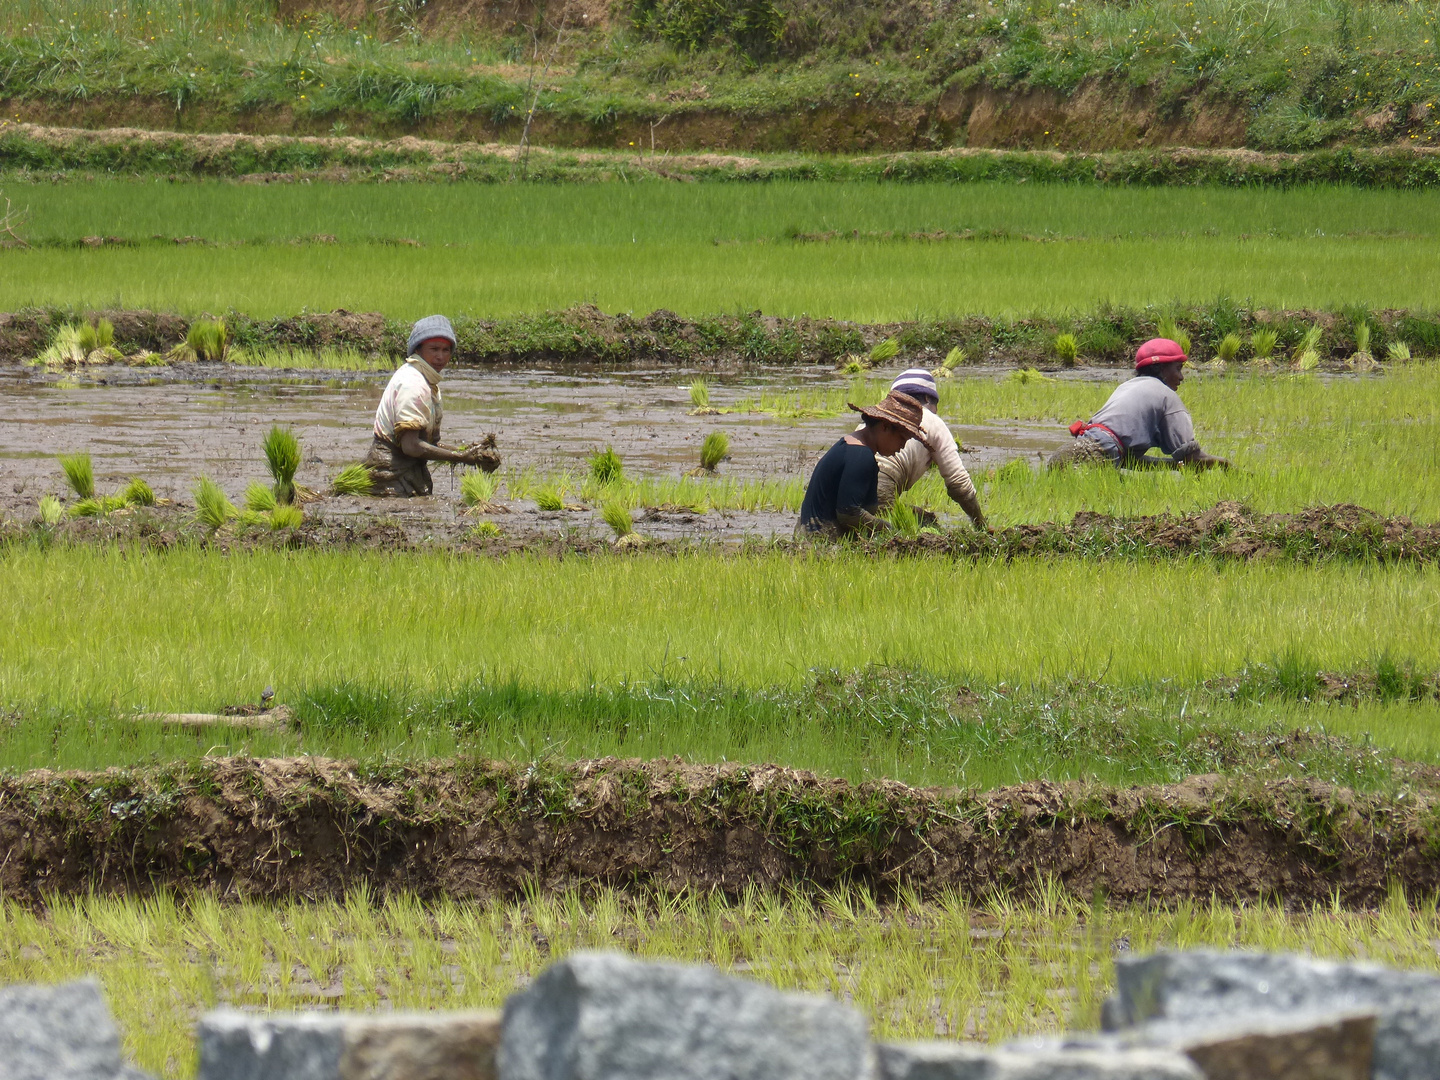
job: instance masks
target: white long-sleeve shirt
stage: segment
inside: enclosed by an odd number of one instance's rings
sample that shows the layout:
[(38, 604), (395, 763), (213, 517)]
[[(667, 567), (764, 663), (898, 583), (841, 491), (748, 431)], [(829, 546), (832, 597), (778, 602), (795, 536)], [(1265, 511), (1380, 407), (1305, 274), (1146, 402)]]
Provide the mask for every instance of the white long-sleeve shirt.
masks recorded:
[(923, 440), (911, 438), (898, 453), (889, 457), (877, 455), (877, 462), (881, 475), (881, 488), (891, 484), (896, 495), (908, 490), (920, 481), (933, 463), (938, 469), (950, 497), (958, 503), (975, 499), (975, 488), (961, 457), (957, 443), (945, 422), (934, 411), (924, 408), (921, 425)]
[(393, 445), (398, 445), (400, 436), (407, 430), (417, 431), (424, 440), (433, 443), (438, 441), (443, 413), (439, 383), (441, 375), (418, 356), (412, 356), (395, 372), (382, 395), (375, 417), (374, 428), (376, 436)]

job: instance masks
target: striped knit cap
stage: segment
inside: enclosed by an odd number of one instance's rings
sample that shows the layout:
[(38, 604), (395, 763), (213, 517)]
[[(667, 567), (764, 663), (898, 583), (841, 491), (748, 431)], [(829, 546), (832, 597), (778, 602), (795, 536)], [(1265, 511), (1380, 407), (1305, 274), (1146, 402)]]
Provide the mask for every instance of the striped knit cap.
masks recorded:
[(891, 390), (915, 396), (928, 397), (938, 399), (938, 389), (934, 378), (928, 370), (916, 368), (906, 370), (892, 383)]
[(453, 347), (456, 343), (456, 337), (450, 321), (444, 315), (431, 315), (421, 319), (414, 324), (407, 343), (407, 355), (415, 355), (416, 350), (421, 343), (432, 338), (441, 338), (449, 340)]

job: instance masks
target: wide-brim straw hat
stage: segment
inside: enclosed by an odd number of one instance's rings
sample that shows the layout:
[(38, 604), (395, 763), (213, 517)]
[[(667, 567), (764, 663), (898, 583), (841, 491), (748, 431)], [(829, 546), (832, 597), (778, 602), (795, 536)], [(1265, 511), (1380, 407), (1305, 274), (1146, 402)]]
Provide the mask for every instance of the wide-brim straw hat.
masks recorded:
[(881, 402), (870, 406), (859, 406), (847, 402), (848, 408), (869, 418), (888, 421), (904, 429), (913, 437), (918, 439), (922, 437), (923, 406), (917, 399), (898, 391), (891, 391)]

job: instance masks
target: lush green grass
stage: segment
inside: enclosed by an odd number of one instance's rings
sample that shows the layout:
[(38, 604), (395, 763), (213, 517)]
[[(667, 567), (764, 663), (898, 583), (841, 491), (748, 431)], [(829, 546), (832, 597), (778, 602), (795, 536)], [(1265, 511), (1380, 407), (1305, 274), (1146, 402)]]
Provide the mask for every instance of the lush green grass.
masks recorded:
[[(812, 136), (807, 118), (817, 106), (869, 108), (880, 114), (983, 81), (1001, 89), (1042, 87), (1068, 94), (1088, 80), (1107, 80), (1111, 95), (1146, 86), (1162, 102), (1220, 97), (1254, 112), (1246, 137), (1253, 146), (1295, 150), (1335, 142), (1432, 141), (1440, 123), (1433, 111), (1440, 75), (1432, 44), (1437, 23), (1434, 3), (1363, 5), (1284, 0), (1262, 6), (1212, 0), (1148, 0), (1122, 8), (1096, 2), (979, 3), (965, 6), (835, 3), (678, 2), (660, 5), (639, 0), (616, 7), (612, 32), (574, 33), (539, 94), (540, 116), (572, 124), (571, 138), (617, 144), (643, 140), (649, 122), (687, 112), (734, 112), (771, 121), (776, 146)], [(414, 8), (395, 9), (385, 30), (322, 18), (283, 28), (269, 3), (77, 0), (61, 5), (24, 0), (0, 14), (0, 94), (10, 99), (61, 104), (116, 101), (222, 125), (243, 113), (251, 125), (269, 115), (316, 130), (353, 123), (358, 130), (477, 121), (514, 138), (527, 105), (524, 62), (533, 55), (522, 27), (503, 37), (453, 25), (427, 38)], [(1107, 138), (1082, 120), (1073, 127), (1041, 124), (1019, 137), (1045, 147)], [(919, 139), (943, 144), (966, 130), (924, 130)]]
[(165, 1077), (191, 1077), (197, 1062), (191, 1030), (195, 1014), (218, 1005), (254, 1008), (448, 1009), (498, 1006), (554, 958), (582, 948), (625, 949), (652, 959), (709, 964), (786, 989), (846, 996), (870, 1018), (874, 1037), (890, 1040), (945, 1036), (997, 1041), (1018, 1035), (1097, 1026), (1100, 1003), (1112, 987), (1115, 952), (1197, 947), (1284, 950), (1433, 971), (1440, 967), (1432, 942), (1440, 930), (1434, 901), (1411, 907), (1400, 895), (1375, 913), (1314, 910), (1290, 914), (1272, 906), (1180, 903), (1169, 909), (1077, 903), (1057, 887), (1043, 882), (1031, 901), (950, 896), (929, 904), (908, 898), (882, 908), (864, 891), (843, 891), (812, 898), (751, 893), (735, 904), (715, 896), (544, 895), (514, 901), (421, 903), (411, 897), (352, 894), (344, 902), (220, 905), (212, 896), (59, 900), (39, 914), (9, 902), (0, 908), (0, 981), (47, 982), (92, 975), (100, 980), (136, 1063)]
[(669, 309), (685, 314), (758, 309), (771, 314), (827, 316), (873, 322), (967, 312), (1001, 314), (1092, 307), (1098, 300), (1139, 306), (1231, 295), (1279, 308), (1356, 304), (1374, 307), (1421, 307), (1433, 301), (1440, 275), (1438, 247), (1430, 240), (1319, 239), (1309, 240), (1160, 239), (1041, 245), (1025, 242), (722, 246), (668, 243), (516, 247), (492, 244), (429, 250), (382, 246), (202, 249), (13, 250), (0, 253), (0, 307), (11, 309), (34, 304), (149, 307), (194, 312), (232, 307), (257, 316), (320, 309), (381, 310), (408, 319), (436, 310), (490, 316), (591, 302), (609, 311)]
[(795, 183), (715, 185), (610, 183), (578, 186), (342, 185), (328, 183), (260, 185), (220, 181), (185, 183), (101, 179), (58, 183), (10, 181), (5, 188), (17, 207), (26, 207), (25, 234), (33, 243), (59, 243), (97, 234), (144, 242), (152, 237), (197, 237), (216, 242), (288, 241), (324, 233), (343, 243), (406, 238), (430, 245), (489, 244), (520, 247), (786, 240), (794, 234), (967, 231), (1078, 239), (1266, 236), (1282, 238), (1440, 236), (1440, 205), (1429, 193), (1320, 186), (1290, 190), (1238, 189), (1095, 188), (1078, 185)]
[(719, 682), (741, 688), (802, 685), (813, 667), (853, 670), (871, 663), (920, 665), (939, 674), (1025, 681), (1070, 675), (1128, 681), (1168, 677), (1193, 681), (1297, 648), (1322, 666), (1342, 669), (1382, 651), (1440, 668), (1440, 610), (1433, 602), (1440, 569), (1361, 566), (1127, 564), (1027, 561), (992, 566), (932, 560), (878, 561), (852, 555), (557, 559), (525, 556), (496, 560), (425, 554), (258, 552), (242, 556), (187, 548), (163, 554), (90, 547), (44, 550), (22, 544), (5, 550), (0, 571), (7, 603), (0, 620), (7, 646), (0, 671), (0, 700), (54, 705), (189, 710), (254, 699), (268, 682), (286, 697), (305, 688), (354, 680), (364, 687), (436, 689), (483, 677), (560, 690), (660, 677)]
[[(1075, 187), (795, 184), (740, 188), (716, 185), (540, 187), (252, 187), (219, 182), (180, 186), (103, 182), (10, 186), (10, 195), (29, 208), (25, 235), (43, 245), (97, 234), (142, 241), (152, 235), (200, 237), (241, 247), (150, 245), (133, 248), (8, 250), (0, 253), (0, 308), (31, 304), (126, 305), (186, 311), (237, 309), (255, 316), (340, 307), (412, 317), (434, 310), (489, 316), (593, 302), (609, 311), (666, 308), (690, 315), (723, 310), (755, 310), (875, 321), (970, 312), (1063, 311), (1104, 301), (1139, 305), (1231, 295), (1278, 307), (1366, 304), (1374, 307), (1425, 306), (1440, 283), (1440, 257), (1427, 237), (1440, 232), (1432, 199), (1405, 192), (1112, 190)], [(791, 235), (851, 231), (867, 233), (998, 231), (1010, 239), (800, 242)], [(317, 234), (335, 236), (338, 245), (265, 244)], [(417, 239), (424, 249), (371, 242), (377, 239)], [(1062, 240), (1051, 244), (1014, 238), (1017, 234)]]
[(607, 757), (681, 758), (698, 762), (772, 762), (860, 782), (880, 776), (918, 785), (988, 788), (1038, 779), (1083, 779), (1115, 784), (1173, 783), (1195, 773), (1319, 779), (1356, 789), (1391, 791), (1411, 780), (1389, 762), (1394, 754), (1425, 763), (1440, 762), (1434, 691), (1412, 700), (1406, 691), (1388, 701), (1373, 695), (1356, 704), (1321, 702), (1316, 668), (1293, 654), (1244, 671), (1233, 698), (1227, 688), (1156, 682), (1123, 689), (1094, 683), (1016, 685), (938, 678), (918, 669), (872, 668), (851, 674), (819, 672), (803, 687), (758, 689), (661, 678), (568, 691), (543, 690), (519, 681), (474, 681), (426, 691), (402, 683), (376, 687), (361, 680), (308, 688), (289, 699), (298, 730), (280, 733), (212, 726), (187, 730), (114, 715), (102, 706), (80, 711), (42, 709), (19, 716), (0, 740), (0, 769), (106, 768), (234, 753), (263, 756), (310, 754), (375, 762), (458, 756), (529, 761)]

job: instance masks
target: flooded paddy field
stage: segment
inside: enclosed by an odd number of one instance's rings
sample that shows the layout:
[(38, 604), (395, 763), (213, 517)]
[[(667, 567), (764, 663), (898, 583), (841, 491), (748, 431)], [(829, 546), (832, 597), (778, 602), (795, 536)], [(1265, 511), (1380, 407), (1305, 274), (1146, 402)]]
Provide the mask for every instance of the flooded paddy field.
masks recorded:
[[(727, 434), (731, 454), (708, 483), (764, 483), (772, 493), (769, 509), (730, 507), (697, 513), (679, 504), (641, 514), (647, 534), (662, 538), (790, 534), (796, 511), (773, 503), (797, 501), (814, 463), (848, 426), (841, 415), (779, 416), (749, 408), (767, 403), (766, 395), (845, 394), (853, 382), (829, 367), (749, 369), (718, 374), (665, 367), (618, 369), (572, 367), (548, 369), (452, 369), (444, 375), (444, 437), (447, 443), (472, 442), (493, 431), (503, 458), (502, 475), (520, 492), (540, 478), (583, 478), (589, 454), (610, 445), (622, 457), (627, 477), (663, 485), (697, 469), (701, 442), (713, 430)], [(247, 484), (266, 475), (260, 441), (274, 423), (293, 428), (304, 450), (297, 482), (323, 494), (341, 467), (362, 459), (370, 446), (373, 412), (391, 372), (276, 372), (223, 365), (183, 365), (150, 371), (115, 365), (66, 374), (19, 367), (0, 371), (0, 459), (5, 462), (0, 511), (21, 519), (33, 516), (39, 498), (67, 490), (55, 457), (83, 448), (92, 455), (98, 487), (120, 486), (131, 476), (145, 477), (159, 498), (185, 503), (200, 475), (210, 476), (238, 503)], [(468, 528), (480, 517), (462, 514), (459, 474), (439, 465), (432, 496), (405, 500), (330, 496), (307, 506), (307, 516), (349, 522), (382, 517), (419, 534)], [(1056, 421), (1005, 421), (954, 425), (971, 471), (1050, 453), (1069, 438)], [(604, 527), (595, 509), (568, 498), (569, 510), (547, 512), (507, 491), (502, 514), (489, 515), (511, 531), (545, 533)], [(703, 373), (716, 414), (694, 416), (688, 384)], [(867, 382), (872, 394), (898, 372), (875, 371)], [(1114, 382), (1115, 372), (1086, 372), (1078, 377)], [(994, 381), (1001, 373), (980, 369), (967, 377)]]

